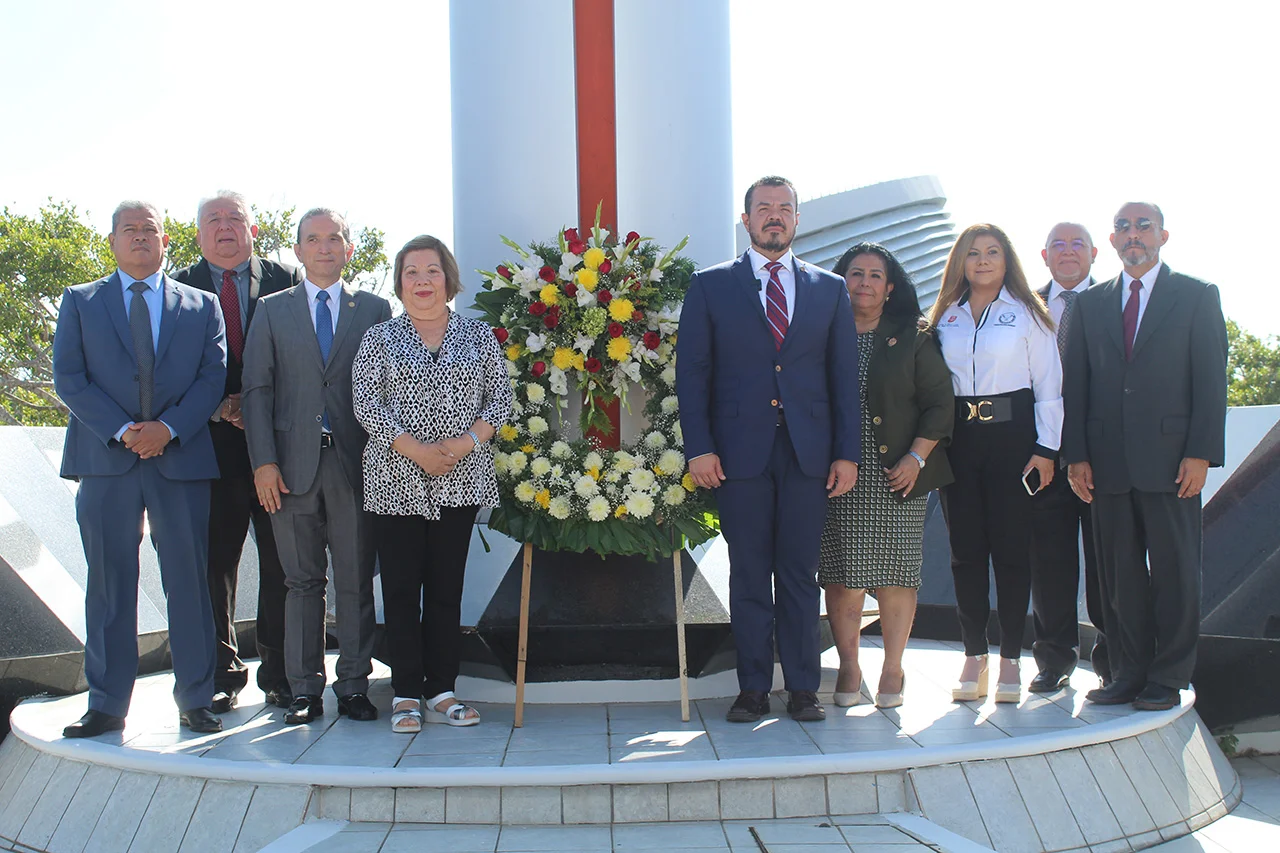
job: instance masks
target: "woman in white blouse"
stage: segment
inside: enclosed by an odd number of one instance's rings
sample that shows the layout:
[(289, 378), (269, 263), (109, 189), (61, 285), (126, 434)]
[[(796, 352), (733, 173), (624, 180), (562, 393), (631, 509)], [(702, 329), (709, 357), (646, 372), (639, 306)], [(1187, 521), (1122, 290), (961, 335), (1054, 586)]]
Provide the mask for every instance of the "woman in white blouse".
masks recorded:
[(977, 224), (962, 232), (950, 254), (928, 323), (936, 330), (953, 380), (957, 409), (954, 437), (948, 454), (956, 481), (941, 490), (942, 507), (948, 524), (957, 607), (967, 657), (953, 696), (955, 701), (979, 700), (988, 694), (989, 565), (994, 569), (1001, 658), (995, 701), (1018, 702), (1022, 693), (1019, 665), (1030, 592), (1030, 492), (1049, 484), (1054, 475), (1062, 421), (1061, 366), (1051, 315), (1030, 286), (1006, 234), (993, 224)]
[(395, 732), (418, 732), (424, 719), (422, 697), (426, 697), (425, 719), (457, 726), (478, 724), (477, 710), (456, 700), (453, 690), (459, 669), (460, 605), (467, 554), (478, 507), (499, 505), (491, 437), (509, 417), (513, 395), (499, 344), (488, 324), (453, 313), (446, 304), (462, 289), (456, 260), (441, 240), (424, 234), (409, 241), (395, 257), (393, 286), (405, 313), (368, 329), (353, 365), (353, 399), (355, 415), (370, 436), (363, 455), (364, 509), (371, 513), (380, 564), (393, 687), (392, 727)]

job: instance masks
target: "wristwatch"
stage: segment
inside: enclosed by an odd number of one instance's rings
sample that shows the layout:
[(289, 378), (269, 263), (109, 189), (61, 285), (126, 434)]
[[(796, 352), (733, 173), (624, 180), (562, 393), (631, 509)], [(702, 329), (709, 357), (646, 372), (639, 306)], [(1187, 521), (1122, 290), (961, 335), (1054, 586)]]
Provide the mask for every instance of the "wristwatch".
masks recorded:
[(925, 459), (921, 455), (914, 451), (909, 451), (908, 454), (916, 460), (921, 470), (925, 469), (926, 463)]
[(466, 434), (472, 438), (474, 443), (474, 447), (478, 447), (481, 442), (478, 437), (478, 436), (474, 430), (468, 430)]

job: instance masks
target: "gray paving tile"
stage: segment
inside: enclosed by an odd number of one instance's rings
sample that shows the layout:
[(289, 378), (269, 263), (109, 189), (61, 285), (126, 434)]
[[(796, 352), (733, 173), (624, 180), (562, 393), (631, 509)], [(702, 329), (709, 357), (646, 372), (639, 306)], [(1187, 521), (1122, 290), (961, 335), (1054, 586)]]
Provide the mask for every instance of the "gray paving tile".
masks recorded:
[(507, 752), (502, 766), (515, 767), (548, 766), (592, 764), (609, 764), (608, 749), (602, 746), (588, 749), (558, 750), (534, 750), (519, 752)]
[(128, 850), (160, 781), (160, 777), (128, 771), (121, 773), (101, 814), (85, 846), (85, 853), (123, 853)]
[(179, 853), (227, 853), (234, 848), (254, 792), (253, 784), (210, 780), (205, 784), (194, 813), (183, 837)]
[(964, 773), (993, 847), (1003, 853), (1041, 853), (1042, 845), (1033, 822), (1007, 764), (1003, 761), (978, 761), (964, 764)]
[(659, 824), (620, 824), (613, 827), (613, 843), (615, 851), (641, 850), (682, 850), (688, 848), (709, 849), (729, 847), (722, 825), (717, 821), (702, 821)]
[(1081, 752), (1106, 800), (1122, 829), (1125, 837), (1152, 831), (1157, 828), (1147, 809), (1109, 743), (1084, 748)]
[(1125, 738), (1111, 744), (1113, 750), (1120, 761), (1143, 802), (1157, 829), (1182, 822), (1190, 814), (1178, 808), (1143, 747), (1136, 738)]
[(562, 812), (562, 819), (565, 824), (593, 824), (608, 823), (612, 821), (612, 788), (607, 785), (588, 785), (586, 786), (566, 786), (561, 788)]
[(1049, 850), (1066, 850), (1086, 846), (1086, 841), (1046, 758), (1040, 755), (1008, 760), (1007, 764), (1037, 833), (1045, 848)]
[(524, 786), (501, 788), (501, 806), (503, 824), (560, 824), (562, 819), (562, 792), (559, 786)]
[(551, 827), (503, 826), (498, 839), (497, 850), (501, 853), (508, 851), (593, 851), (608, 850), (611, 843), (610, 826), (559, 826)]
[(53, 835), (46, 846), (53, 853), (81, 853), (94, 829), (121, 775), (119, 770), (94, 765), (88, 768), (67, 809), (74, 818), (60, 821)]
[(825, 777), (821, 776), (782, 778), (774, 780), (774, 795), (775, 815), (780, 818), (822, 815), (828, 814)]
[(978, 808), (963, 771), (957, 764), (911, 770), (908, 774), (908, 783), (913, 789), (923, 815), (935, 823), (978, 843), (990, 846), (991, 840), (979, 814)]
[[(80, 762), (62, 761), (57, 766), (17, 837), (19, 842), (39, 850), (46, 849), (84, 778), (89, 766)], [(73, 811), (71, 820), (77, 819)]]
[(143, 817), (130, 848), (131, 853), (177, 853), (204, 788), (206, 780), (190, 777), (162, 777)]
[(400, 823), (444, 823), (445, 817), (446, 790), (442, 788), (401, 788), (396, 790), (395, 801), (395, 822)]
[(1077, 751), (1065, 751), (1047, 754), (1046, 758), (1057, 782), (1064, 794), (1079, 827), (1088, 844), (1095, 845), (1119, 838), (1124, 834), (1110, 806), (1082, 754)]
[(46, 753), (38, 753), (18, 784), (14, 786), (6, 785), (9, 790), (9, 800), (0, 802), (0, 835), (15, 840), (61, 761), (54, 756)]
[(313, 795), (307, 786), (289, 786), (259, 785), (253, 792), (233, 853), (256, 853), (265, 846), (291, 831), (303, 822), (308, 802)]
[(370, 832), (352, 831), (344, 830), (324, 841), (306, 849), (306, 853), (377, 853), (385, 849), (384, 844), (388, 834), (386, 830)]

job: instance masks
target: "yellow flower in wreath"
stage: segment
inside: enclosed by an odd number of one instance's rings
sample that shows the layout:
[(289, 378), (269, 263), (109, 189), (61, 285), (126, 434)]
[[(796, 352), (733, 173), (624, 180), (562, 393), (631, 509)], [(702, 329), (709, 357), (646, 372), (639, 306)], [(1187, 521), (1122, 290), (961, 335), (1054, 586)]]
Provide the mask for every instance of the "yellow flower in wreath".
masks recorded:
[(614, 513), (615, 518), (621, 518), (625, 516), (628, 512), (627, 508), (624, 504), (618, 506)]
[(542, 489), (537, 492), (534, 499), (537, 504), (543, 509), (547, 509), (551, 503), (550, 492), (546, 489)]
[(572, 366), (578, 370), (585, 370), (585, 356), (583, 353), (575, 351), (574, 353)]
[(599, 467), (593, 467), (587, 468), (586, 473), (593, 479), (597, 481), (600, 479), (601, 472)]
[(526, 444), (521, 447), (521, 451), (527, 454), (533, 453), (536, 449), (534, 445), (530, 444)]
[(557, 347), (553, 355), (552, 362), (555, 367), (561, 370), (566, 370), (573, 366), (575, 352), (572, 348), (566, 347)]
[(596, 271), (606, 259), (605, 252), (596, 246), (587, 250), (583, 257), (583, 263), (589, 270)]
[(628, 299), (623, 298), (621, 299), (613, 299), (609, 304), (609, 312), (612, 319), (618, 322), (625, 322), (631, 320), (634, 309), (633, 303)]
[(598, 274), (595, 270), (584, 268), (579, 270), (575, 274), (575, 278), (578, 285), (584, 288), (589, 292), (594, 291), (598, 284), (599, 280)]
[(629, 356), (632, 350), (632, 346), (630, 341), (626, 336), (611, 339), (607, 348), (607, 353), (610, 358), (615, 361), (623, 361)]
[(559, 291), (556, 285), (552, 284), (548, 284), (539, 291), (539, 299), (548, 306), (558, 304)]
[(691, 474), (687, 473), (681, 478), (681, 484), (687, 491), (692, 492), (696, 489), (696, 484), (693, 479)]
[(513, 441), (518, 435), (518, 431), (512, 424), (505, 424), (498, 429), (498, 433), (500, 438), (506, 441)]
[(521, 351), (521, 344), (510, 344), (506, 350), (506, 355), (507, 359), (514, 362), (520, 357)]

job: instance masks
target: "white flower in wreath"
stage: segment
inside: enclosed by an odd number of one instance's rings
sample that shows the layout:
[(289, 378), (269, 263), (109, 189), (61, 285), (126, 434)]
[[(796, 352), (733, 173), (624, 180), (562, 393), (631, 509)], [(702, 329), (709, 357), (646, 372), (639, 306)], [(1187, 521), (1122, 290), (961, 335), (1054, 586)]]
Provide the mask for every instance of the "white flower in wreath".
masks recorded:
[(597, 451), (591, 451), (584, 457), (583, 464), (584, 468), (589, 469), (593, 468), (598, 470), (604, 468), (604, 460)]
[(529, 265), (517, 268), (513, 275), (513, 282), (520, 290), (523, 295), (528, 296), (540, 289), (542, 283), (539, 278), (540, 269), (544, 265), (541, 258), (534, 256), (530, 259)]
[(614, 454), (613, 463), (613, 468), (609, 474), (615, 473), (624, 474), (633, 470), (637, 467), (637, 461), (631, 454), (625, 451), (619, 451)]
[(509, 378), (516, 378), (520, 375), (520, 371), (518, 367), (514, 362), (507, 360), (506, 363), (506, 371)]
[(525, 390), (526, 397), (531, 404), (537, 405), (544, 402), (546, 389), (541, 385), (537, 383), (526, 383)]
[(665, 306), (656, 314), (657, 330), (665, 337), (675, 333), (678, 329), (679, 322), (682, 305), (675, 306)]
[(655, 283), (660, 281), (663, 276), (663, 271), (659, 268), (655, 266), (648, 274), (648, 280)]
[(548, 511), (552, 517), (558, 520), (564, 520), (570, 517), (571, 511), (571, 500), (566, 496), (558, 496), (550, 500)]
[(668, 476), (678, 476), (684, 471), (685, 461), (684, 455), (679, 451), (674, 449), (668, 449), (661, 454), (658, 463), (658, 467)]
[(557, 368), (553, 367), (548, 374), (548, 385), (553, 393), (560, 397), (562, 397), (568, 394), (568, 386), (566, 372)]
[(659, 377), (662, 382), (669, 387), (674, 387), (676, 380), (676, 374), (674, 366), (668, 366), (662, 370)]
[(517, 418), (523, 415), (525, 409), (524, 405), (517, 400), (513, 400), (512, 405), (512, 415)]
[(531, 482), (526, 480), (517, 485), (514, 492), (516, 498), (522, 502), (529, 503), (533, 501), (536, 495), (537, 490)]
[(521, 451), (514, 451), (508, 457), (508, 472), (513, 475), (518, 475), (525, 469), (528, 460), (526, 454)]
[(605, 520), (610, 516), (611, 512), (609, 500), (603, 496), (597, 495), (589, 500), (587, 507), (587, 516), (591, 521), (598, 522)]
[(500, 451), (494, 454), (494, 464), (495, 472), (500, 475), (504, 475), (508, 469), (508, 454)]
[(529, 467), (531, 474), (536, 477), (540, 477), (544, 476), (551, 471), (552, 466), (550, 461), (544, 457), (539, 456), (534, 458)]
[(655, 430), (646, 435), (644, 441), (646, 446), (651, 449), (656, 451), (661, 450), (667, 446), (667, 437), (660, 432)]
[(641, 367), (639, 363), (635, 361), (630, 361), (620, 367), (622, 373), (633, 382), (640, 383), (641, 379)]
[(617, 499), (621, 493), (621, 488), (614, 484), (607, 484), (604, 488), (604, 492), (610, 499), (617, 500)]
[(679, 408), (679, 403), (678, 398), (674, 395), (670, 395), (662, 399), (660, 404), (661, 410), (664, 414), (673, 414), (677, 412)]
[(577, 303), (580, 308), (587, 308), (596, 304), (598, 300), (595, 293), (584, 288), (579, 288), (576, 295), (576, 299)]
[(573, 348), (581, 352), (585, 355), (592, 347), (595, 343), (595, 339), (586, 335), (580, 334), (575, 337)]
[(672, 430), (675, 443), (678, 446), (683, 447), (684, 443), (681, 423), (678, 420), (673, 426)]
[(669, 506), (677, 506), (684, 502), (686, 495), (686, 491), (681, 484), (674, 484), (667, 487), (663, 494), (663, 503)]
[(564, 475), (564, 470), (562, 464), (552, 464), (550, 472), (553, 479), (563, 481)]
[(539, 352), (543, 350), (546, 345), (546, 336), (533, 333), (528, 336), (525, 345), (529, 352)]
[(533, 416), (528, 419), (527, 428), (531, 436), (537, 436), (546, 433), (549, 428), (546, 419), (539, 416)]
[(669, 342), (665, 341), (660, 344), (656, 351), (660, 363), (666, 364), (671, 358), (674, 352), (674, 348)]
[(641, 468), (630, 472), (628, 479), (629, 484), (633, 489), (641, 491), (646, 491), (651, 488), (655, 480), (655, 476), (651, 470)]
[(630, 496), (625, 503), (628, 513), (637, 518), (643, 519), (649, 517), (653, 512), (655, 505), (653, 497), (646, 493), (637, 493)]
[(567, 282), (574, 280), (574, 270), (580, 260), (577, 256), (569, 255), (562, 256), (562, 262), (557, 273), (560, 280)]
[(572, 451), (568, 443), (562, 440), (557, 440), (551, 445), (550, 452), (553, 458), (560, 459), (564, 459), (571, 455)]
[(574, 489), (577, 494), (584, 498), (590, 498), (598, 493), (599, 487), (595, 479), (588, 475), (583, 475), (578, 477), (574, 484)]

